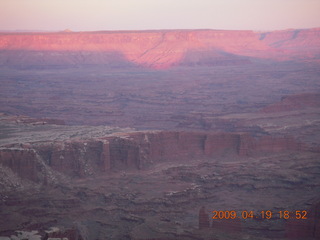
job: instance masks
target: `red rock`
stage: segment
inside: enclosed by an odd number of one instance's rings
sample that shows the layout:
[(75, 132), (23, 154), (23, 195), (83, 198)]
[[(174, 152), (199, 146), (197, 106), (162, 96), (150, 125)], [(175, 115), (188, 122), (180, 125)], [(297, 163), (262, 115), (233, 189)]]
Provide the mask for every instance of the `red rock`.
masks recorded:
[(82, 177), (86, 176), (91, 175), (97, 172), (104, 171), (109, 168), (108, 148), (108, 144), (98, 140), (92, 140), (88, 141), (57, 142), (38, 144), (34, 147), (39, 153), (45, 163), (53, 169), (57, 171), (61, 172), (70, 176), (77, 176)]
[(265, 113), (280, 112), (298, 110), (310, 107), (320, 107), (320, 94), (314, 93), (315, 94), (307, 93), (305, 94), (292, 95), (284, 97), (283, 97), (280, 102), (275, 103), (264, 108), (261, 111)]
[(0, 163), (5, 166), (8, 167), (15, 173), (20, 177), (26, 179), (37, 182), (41, 179), (41, 169), (38, 160), (36, 152), (34, 149), (10, 148), (8, 149), (1, 149), (0, 152)]
[(251, 154), (253, 150), (253, 146), (255, 145), (255, 140), (251, 135), (247, 134), (241, 134), (240, 137), (241, 139), (238, 150), (239, 156), (247, 156)]
[(21, 144), (9, 146), (0, 150), (0, 163), (10, 168), (21, 177), (34, 181), (41, 181), (46, 184), (49, 183), (47, 177), (43, 176), (46, 166), (56, 171), (72, 177), (84, 177), (96, 174), (100, 174), (108, 170), (140, 169), (144, 169), (159, 162), (168, 161), (184, 161), (201, 158), (210, 158), (214, 156), (249, 156), (254, 154), (269, 153), (276, 153), (284, 151), (305, 151), (309, 150), (304, 147), (292, 137), (276, 137), (266, 136), (256, 139), (248, 134), (240, 133), (221, 133), (158, 131), (153, 132), (136, 132), (107, 137), (102, 139), (99, 138), (87, 140), (77, 140), (61, 142), (39, 142), (22, 145)]
[(136, 143), (125, 138), (114, 138), (109, 140), (109, 145), (110, 157), (111, 169), (139, 169), (140, 167), (140, 162), (139, 147)]
[(294, 30), (296, 29), (277, 31), (271, 32), (263, 34), (263, 41), (267, 43), (271, 46), (277, 47), (278, 48), (287, 49), (294, 52), (303, 52), (315, 50), (319, 49), (320, 45), (318, 40), (320, 36), (320, 28), (315, 28), (313, 29), (307, 29), (299, 30), (301, 29)]
[(199, 211), (199, 229), (208, 229), (210, 226), (209, 216), (206, 212), (205, 207), (201, 207), (201, 209)]
[(204, 144), (206, 136), (207, 135), (203, 133), (189, 132), (160, 131), (162, 132), (146, 133), (135, 133), (130, 135), (134, 140), (138, 142), (142, 149), (142, 156), (147, 156), (147, 158), (156, 160), (159, 159), (181, 159), (182, 157), (191, 158), (195, 156), (203, 155), (204, 151)]
[(205, 155), (208, 156), (219, 155), (223, 155), (228, 153), (232, 153), (237, 154), (238, 152), (238, 147), (240, 144), (241, 139), (239, 134), (228, 134), (223, 133), (219, 134), (208, 134), (205, 143)]
[[(107, 64), (138, 65), (157, 68), (165, 68), (182, 63), (186, 65), (199, 64), (216, 64), (220, 61), (239, 61), (233, 55), (279, 59), (290, 58), (291, 50), (299, 47), (300, 54), (307, 52), (306, 57), (314, 57), (319, 51), (319, 28), (300, 31), (288, 31), (265, 33), (258, 33), (251, 31), (196, 30), (139, 31), (97, 32), (71, 32), (49, 33), (0, 33), (0, 65), (18, 65), (23, 66), (40, 65), (66, 65), (89, 64)], [(24, 61), (28, 57), (28, 62)]]
[(108, 141), (102, 141), (102, 149), (100, 157), (101, 167), (101, 169), (104, 173), (104, 171), (109, 170), (111, 169), (110, 154), (110, 146)]

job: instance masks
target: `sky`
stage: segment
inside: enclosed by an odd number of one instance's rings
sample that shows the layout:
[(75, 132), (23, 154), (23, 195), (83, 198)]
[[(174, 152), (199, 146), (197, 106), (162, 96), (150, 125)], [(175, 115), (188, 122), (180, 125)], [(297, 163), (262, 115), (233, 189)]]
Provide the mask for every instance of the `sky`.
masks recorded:
[(121, 30), (178, 29), (215, 29), (238, 30), (278, 30), (294, 28), (309, 28), (320, 27), (320, 0), (0, 0), (0, 31), (32, 30), (53, 31), (61, 31), (67, 29), (78, 31)]

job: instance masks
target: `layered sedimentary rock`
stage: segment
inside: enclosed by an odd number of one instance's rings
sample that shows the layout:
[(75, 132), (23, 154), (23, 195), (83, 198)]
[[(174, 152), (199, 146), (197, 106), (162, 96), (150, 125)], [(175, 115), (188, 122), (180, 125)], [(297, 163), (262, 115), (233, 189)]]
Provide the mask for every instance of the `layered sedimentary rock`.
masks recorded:
[(259, 138), (254, 138), (248, 134), (243, 134), (242, 137), (239, 148), (239, 154), (243, 156), (248, 156), (255, 153), (273, 153), (285, 151), (300, 151), (303, 149), (309, 150), (308, 147), (303, 144), (298, 142), (292, 137), (287, 137), (289, 136), (283, 137), (263, 136)]
[(282, 31), (277, 31), (262, 33), (261, 38), (264, 42), (268, 43), (268, 45), (289, 50), (296, 52), (307, 52), (310, 54), (313, 50), (317, 51), (319, 49), (320, 45), (318, 40), (320, 36), (320, 30), (318, 27), (313, 29), (294, 29)]
[[(317, 39), (319, 38), (319, 29), (288, 31), (265, 33), (259, 33), (251, 31), (194, 30), (141, 31), (89, 32), (32, 33), (1, 33), (0, 38), (0, 64), (11, 66), (42, 66), (46, 65), (59, 66), (85, 65), (100, 64), (120, 67), (139, 65), (157, 68), (164, 68), (176, 65), (200, 65), (241, 64), (249, 62), (245, 57), (251, 57), (281, 59), (290, 59), (292, 54), (297, 55), (296, 47), (299, 47), (299, 53), (303, 59), (316, 56), (319, 48)], [(308, 55), (304, 55), (307, 50)]]
[(6, 148), (0, 150), (0, 160), (1, 164), (8, 167), (19, 176), (22, 178), (34, 181), (36, 182), (40, 180), (41, 173), (41, 169), (40, 164), (38, 161), (38, 157), (36, 152), (34, 149), (22, 148), (10, 148), (6, 149)]
[(199, 229), (208, 229), (210, 226), (209, 216), (206, 212), (205, 207), (202, 207), (199, 211)]
[(281, 101), (270, 105), (266, 107), (261, 110), (263, 113), (282, 112), (290, 111), (299, 110), (306, 108), (319, 108), (320, 106), (320, 94), (316, 93), (307, 93), (305, 94), (298, 94), (287, 96), (282, 98)]
[(299, 143), (290, 137), (267, 137), (256, 138), (244, 133), (215, 133), (167, 131), (155, 131), (151, 132), (145, 132), (121, 133), (103, 138), (99, 138), (84, 140), (36, 142), (25, 144), (13, 144), (2, 147), (0, 153), (0, 163), (9, 168), (19, 176), (37, 182), (51, 181), (44, 176), (47, 167), (54, 171), (56, 171), (70, 177), (83, 177), (102, 173), (109, 170), (144, 169), (161, 162), (166, 161), (187, 161), (199, 158), (210, 158), (218, 156), (250, 156), (262, 153), (277, 153), (285, 151), (295, 151), (308, 150)]
[[(71, 33), (51, 33), (45, 34), (41, 33), (27, 34), (2, 34), (0, 42), (0, 47), (3, 51), (1, 61), (2, 65), (12, 65), (27, 64), (25, 60), (27, 58), (31, 60), (28, 64), (35, 65), (41, 65), (41, 61), (45, 60), (46, 65), (58, 65), (97, 64), (104, 64), (126, 66), (134, 65), (134, 64), (159, 68), (173, 65), (182, 61), (186, 56), (188, 59), (187, 64), (191, 62), (196, 62), (202, 59), (214, 59), (229, 60), (234, 58), (228, 58), (215, 49), (222, 51), (230, 51), (231, 54), (240, 52), (250, 42), (250, 47), (246, 47), (246, 50), (250, 50), (250, 48), (262, 50), (269, 49), (266, 45), (259, 41), (258, 36), (254, 32), (228, 31), (148, 31), (146, 32), (113, 32)], [(200, 56), (196, 52), (202, 52)], [(211, 49), (212, 53), (207, 54)], [(16, 57), (20, 54), (20, 58)]]
[[(25, 191), (1, 191), (0, 202), (1, 215), (0, 224), (0, 236), (9, 236), (14, 234), (13, 230), (45, 230), (51, 227), (63, 227), (70, 230), (76, 223), (76, 228), (84, 239), (125, 239), (127, 235), (132, 239), (204, 239), (208, 235), (215, 239), (243, 239), (245, 235), (256, 236), (251, 239), (285, 238), (293, 239), (317, 236), (309, 229), (318, 228), (318, 217), (313, 218), (315, 211), (309, 211), (308, 219), (297, 222), (292, 219), (287, 222), (275, 215), (280, 210), (300, 210), (317, 209), (319, 183), (318, 172), (319, 166), (318, 153), (301, 152), (308, 149), (294, 149), (289, 146), (295, 142), (289, 137), (268, 137), (256, 138), (246, 133), (234, 133), (145, 131), (125, 133), (117, 132), (105, 136), (88, 139), (71, 139), (63, 141), (38, 141), (27, 143), (1, 145), (1, 169), (14, 172), (25, 182), (29, 182), (32, 187), (24, 187)], [(226, 219), (216, 220), (211, 219), (213, 210), (260, 211), (266, 209), (273, 211), (275, 217), (271, 219)], [(40, 165), (40, 170), (34, 179), (28, 176), (34, 171), (22, 164), (26, 158), (36, 167)], [(76, 236), (62, 231), (50, 237), (67, 237)], [(10, 163), (15, 164), (16, 168), (11, 168)], [(206, 210), (200, 207), (205, 206)]]
[[(319, 225), (319, 147), (317, 134), (319, 127), (319, 97), (315, 94), (298, 94), (318, 91), (319, 29), (260, 33), (248, 31), (162, 31), (127, 32), (0, 34), (1, 93), (2, 111), (13, 114), (23, 114), (38, 118), (12, 117), (11, 123), (0, 125), (0, 236), (10, 236), (16, 230), (45, 230), (55, 226), (63, 226), (70, 230), (76, 224), (76, 231), (53, 234), (49, 237), (80, 238), (80, 232), (83, 239), (259, 239), (274, 238), (317, 238)], [(270, 210), (276, 213), (280, 210), (305, 210), (311, 207), (307, 221), (267, 219), (209, 221), (211, 210)], [(160, 71), (140, 68), (142, 66), (154, 68), (182, 67)], [(140, 131), (106, 126), (136, 127)], [(59, 120), (49, 120), (50, 117), (64, 120), (68, 125)], [(153, 131), (148, 129), (165, 129), (165, 131)], [(281, 64), (278, 60), (291, 60)], [(75, 126), (85, 123), (92, 126)], [(84, 65), (96, 65), (91, 68)]]
[(53, 169), (63, 173), (67, 175), (74, 176), (84, 176), (91, 175), (99, 170), (100, 171), (104, 171), (108, 163), (108, 158), (104, 157), (106, 153), (104, 143), (100, 141), (72, 141), (74, 142), (69, 142), (45, 143), (34, 146), (37, 151), (46, 164)]

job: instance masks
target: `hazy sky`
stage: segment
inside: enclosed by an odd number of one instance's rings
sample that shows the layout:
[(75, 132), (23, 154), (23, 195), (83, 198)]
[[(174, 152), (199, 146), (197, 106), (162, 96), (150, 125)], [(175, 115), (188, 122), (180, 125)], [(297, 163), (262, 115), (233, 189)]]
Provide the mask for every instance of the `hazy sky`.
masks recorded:
[(238, 29), (269, 30), (293, 28), (305, 28), (320, 27), (320, 0), (0, 0), (0, 30), (39, 30), (60, 31), (68, 28), (75, 31), (114, 30), (168, 29)]

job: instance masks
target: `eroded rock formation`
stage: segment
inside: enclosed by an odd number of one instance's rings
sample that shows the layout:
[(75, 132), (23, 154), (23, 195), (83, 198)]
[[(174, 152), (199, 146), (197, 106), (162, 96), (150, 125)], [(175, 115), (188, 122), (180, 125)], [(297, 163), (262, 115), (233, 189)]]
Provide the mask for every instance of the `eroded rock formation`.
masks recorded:
[[(184, 65), (188, 66), (199, 65), (241, 64), (249, 62), (245, 57), (251, 57), (281, 59), (287, 59), (301, 55), (301, 58), (313, 58), (317, 53), (319, 49), (318, 39), (319, 35), (319, 29), (295, 30), (291, 30), (266, 33), (259, 33), (251, 31), (194, 30), (141, 31), (87, 32), (34, 33), (1, 33), (0, 38), (0, 65), (18, 66), (23, 67), (52, 65), (53, 66), (70, 65), (85, 65), (100, 64), (119, 67), (139, 65), (156, 68), (164, 68), (176, 65)], [(308, 50), (308, 57), (304, 54)]]
[(22, 148), (6, 148), (0, 150), (0, 161), (3, 166), (7, 166), (8, 167), (19, 176), (22, 178), (37, 182), (40, 181), (41, 171), (41, 169), (38, 161), (38, 157), (36, 152), (34, 149)]
[(52, 239), (59, 240), (57, 239), (66, 240), (64, 239), (73, 240), (83, 240), (83, 238), (78, 231), (79, 230), (73, 229), (69, 229), (64, 231), (59, 231), (46, 233), (46, 234), (43, 239), (44, 240), (54, 240)]
[(43, 175), (48, 166), (53, 170), (64, 174), (71, 177), (83, 177), (102, 173), (108, 170), (145, 169), (148, 167), (164, 161), (187, 161), (192, 159), (207, 158), (211, 158), (217, 156), (236, 156), (245, 157), (265, 153), (277, 153), (285, 151), (298, 151), (302, 150), (301, 144), (291, 137), (275, 137), (267, 136), (259, 138), (255, 138), (245, 133), (213, 133), (195, 132), (163, 131), (155, 131), (151, 132), (135, 132), (124, 134), (123, 133), (103, 138), (96, 138), (85, 140), (35, 142), (26, 144), (15, 144), (4, 146), (0, 150), (0, 163), (9, 168), (21, 177), (37, 182), (47, 181)]
[(309, 93), (307, 94), (299, 94), (287, 96), (282, 98), (280, 102), (275, 103), (262, 109), (261, 111), (265, 113), (280, 112), (299, 110), (306, 108), (319, 108), (320, 106), (320, 94), (316, 93), (311, 94)]
[(208, 229), (210, 226), (209, 216), (206, 212), (205, 207), (201, 207), (201, 209), (199, 211), (199, 227), (200, 231), (202, 229)]

